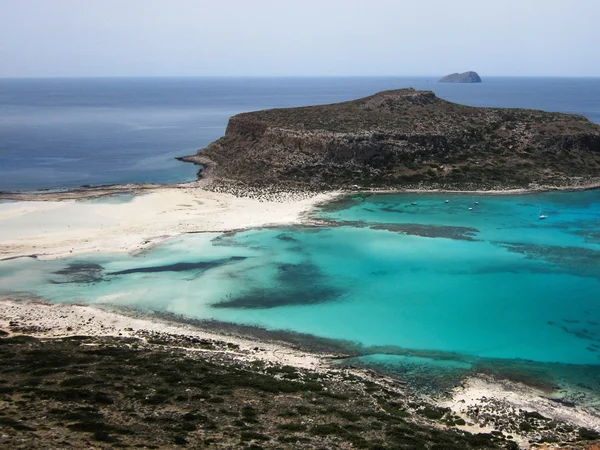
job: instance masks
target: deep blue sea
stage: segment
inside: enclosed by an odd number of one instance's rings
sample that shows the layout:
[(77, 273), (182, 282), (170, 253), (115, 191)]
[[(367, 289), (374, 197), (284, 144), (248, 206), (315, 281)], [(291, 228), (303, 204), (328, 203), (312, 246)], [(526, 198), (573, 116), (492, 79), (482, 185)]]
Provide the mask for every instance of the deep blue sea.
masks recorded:
[[(592, 393), (600, 393), (600, 190), (495, 196), (452, 194), (355, 195), (320, 208), (312, 215), (330, 221), (329, 226), (259, 229), (230, 234), (207, 233), (179, 236), (138, 255), (97, 254), (52, 261), (22, 259), (0, 262), (0, 293), (19, 292), (57, 302), (72, 302), (124, 307), (147, 312), (162, 312), (300, 333), (347, 342), (358, 355), (348, 362), (383, 369), (425, 385), (447, 385), (466, 374), (484, 371), (518, 379), (535, 379)], [(254, 109), (342, 101), (387, 89), (410, 87), (433, 89), (441, 98), (473, 105), (525, 107), (582, 114), (600, 123), (600, 79), (486, 78), (481, 85), (441, 84), (422, 78), (319, 78), (311, 79), (224, 79), (0, 80), (0, 189), (55, 188), (89, 184), (184, 181), (193, 177), (195, 169), (172, 160), (173, 156), (189, 153), (221, 136), (229, 115)], [(93, 201), (135, 202), (133, 196)], [(12, 203), (4, 203), (0, 209), (14, 208)]]
[(197, 170), (194, 166), (176, 161), (173, 157), (191, 154), (223, 135), (229, 117), (236, 113), (274, 107), (288, 107), (344, 101), (372, 94), (382, 90), (410, 87), (432, 90), (443, 99), (471, 105), (532, 108), (581, 114), (596, 122), (600, 122), (600, 78), (485, 78), (482, 84), (440, 84), (436, 77), (404, 78), (380, 77), (376, 78), (123, 78), (55, 79), (0, 79), (0, 190), (26, 190), (137, 182), (171, 183), (193, 180)]

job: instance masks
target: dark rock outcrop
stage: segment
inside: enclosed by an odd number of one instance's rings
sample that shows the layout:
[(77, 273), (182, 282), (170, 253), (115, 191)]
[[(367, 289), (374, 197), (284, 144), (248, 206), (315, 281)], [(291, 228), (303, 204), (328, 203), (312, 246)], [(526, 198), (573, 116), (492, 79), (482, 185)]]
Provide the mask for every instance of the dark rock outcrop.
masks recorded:
[(382, 92), (362, 99), (330, 105), (268, 110), (239, 114), (230, 119), (225, 136), (199, 151), (197, 156), (186, 158), (209, 168), (211, 177), (258, 185), (281, 185), (312, 188), (335, 188), (355, 185), (377, 187), (485, 188), (529, 187), (533, 183), (561, 186), (577, 184), (600, 176), (600, 126), (581, 116), (521, 109), (481, 108), (460, 105), (440, 99), (433, 92), (403, 89)]
[(481, 83), (482, 81), (480, 77), (476, 72), (472, 71), (468, 71), (463, 73), (454, 73), (446, 76), (440, 79), (439, 82), (458, 83)]

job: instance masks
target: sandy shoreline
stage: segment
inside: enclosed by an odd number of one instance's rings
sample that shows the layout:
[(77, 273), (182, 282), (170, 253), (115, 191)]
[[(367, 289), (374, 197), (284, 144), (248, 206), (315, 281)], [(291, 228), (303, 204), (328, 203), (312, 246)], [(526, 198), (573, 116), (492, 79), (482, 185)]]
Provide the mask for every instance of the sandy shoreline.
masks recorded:
[[(313, 224), (305, 218), (314, 206), (330, 201), (343, 195), (410, 193), (420, 194), (437, 193), (480, 195), (519, 195), (553, 190), (566, 191), (588, 190), (600, 188), (600, 183), (565, 187), (542, 186), (532, 189), (485, 190), (465, 191), (438, 189), (364, 189), (323, 192), (261, 192), (255, 190), (244, 195), (239, 189), (234, 189), (234, 194), (223, 191), (204, 189), (207, 179), (195, 182), (171, 185), (126, 185), (104, 186), (62, 191), (19, 193), (0, 193), (0, 199), (12, 201), (0, 204), (0, 261), (22, 257), (36, 257), (40, 259), (53, 259), (80, 254), (100, 252), (136, 252), (141, 251), (169, 238), (188, 233), (209, 232), (227, 232), (259, 227)], [(133, 196), (130, 200), (119, 203), (102, 202), (112, 196), (124, 194)]]
[[(207, 191), (191, 185), (183, 185), (139, 190), (132, 190), (136, 195), (129, 201), (122, 203), (110, 203), (77, 201), (75, 193), (29, 194), (20, 201), (0, 204), (0, 260), (33, 255), (41, 259), (51, 259), (87, 253), (136, 252), (147, 248), (163, 240), (186, 233), (209, 232), (223, 232), (258, 227), (291, 225), (300, 223), (304, 215), (316, 205), (334, 198), (340, 193), (283, 193), (263, 199), (259, 198), (239, 197), (230, 194)], [(112, 190), (112, 194), (129, 192)], [(35, 200), (43, 195), (44, 201)], [(83, 192), (83, 198), (89, 197)]]
[(161, 320), (132, 317), (108, 310), (83, 305), (67, 304), (52, 304), (36, 301), (18, 301), (0, 297), (0, 329), (11, 330), (10, 323), (17, 324), (22, 331), (15, 334), (26, 334), (42, 338), (59, 338), (79, 335), (101, 337), (140, 337), (140, 333), (164, 333), (172, 335), (188, 336), (217, 341), (226, 341), (240, 347), (228, 352), (243, 360), (259, 360), (313, 370), (325, 370), (327, 366), (322, 357), (278, 344), (233, 336), (226, 336), (199, 329), (193, 326)]

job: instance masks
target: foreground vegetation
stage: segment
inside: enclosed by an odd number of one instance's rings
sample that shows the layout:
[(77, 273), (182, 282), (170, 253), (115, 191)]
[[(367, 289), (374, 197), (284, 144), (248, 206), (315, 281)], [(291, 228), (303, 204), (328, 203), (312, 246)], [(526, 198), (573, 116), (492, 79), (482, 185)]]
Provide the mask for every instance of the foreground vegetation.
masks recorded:
[[(322, 373), (235, 359), (235, 344), (160, 334), (146, 334), (139, 338), (79, 336), (44, 340), (24, 335), (11, 337), (3, 331), (0, 343), (0, 448), (28, 449), (65, 448), (274, 448), (473, 449), (518, 448), (516, 443), (500, 432), (472, 434), (454, 428), (466, 422), (446, 409), (411, 400), (398, 389), (364, 379), (341, 369)], [(534, 414), (522, 417), (521, 427), (547, 426), (547, 419)], [(599, 436), (588, 430), (579, 430), (579, 439), (594, 439)]]
[[(219, 356), (220, 352), (189, 352), (167, 348), (160, 339), (149, 339), (150, 344), (131, 338), (102, 338), (80, 337), (46, 340), (25, 336), (0, 338), (0, 407), (1, 448), (166, 448), (184, 446), (195, 448), (390, 448), (425, 449), (516, 448), (515, 443), (490, 434), (469, 434), (448, 428), (456, 418), (446, 411), (431, 407), (423, 408), (417, 413), (409, 413), (393, 392), (343, 373), (322, 374), (300, 371), (288, 366), (265, 366), (261, 363), (237, 363)], [(218, 343), (196, 341), (187, 344), (199, 349), (218, 350)], [(441, 428), (426, 426), (427, 421), (440, 422)]]

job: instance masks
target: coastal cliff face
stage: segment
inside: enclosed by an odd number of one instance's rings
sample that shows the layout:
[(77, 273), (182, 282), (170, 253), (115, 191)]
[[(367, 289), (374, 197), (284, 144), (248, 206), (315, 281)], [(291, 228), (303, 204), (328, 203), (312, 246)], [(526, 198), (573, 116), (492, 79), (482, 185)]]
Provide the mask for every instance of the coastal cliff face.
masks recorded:
[(476, 72), (472, 71), (466, 71), (468, 72), (450, 74), (446, 76), (439, 80), (439, 82), (458, 83), (481, 83), (482, 81), (480, 77)]
[(299, 185), (316, 188), (336, 188), (356, 185), (367, 187), (495, 188), (528, 187), (535, 183), (560, 186), (571, 185), (600, 176), (600, 127), (581, 116), (520, 109), (480, 108), (465, 106), (439, 99), (433, 92), (403, 89), (382, 92), (366, 98), (342, 103), (298, 108), (276, 109), (241, 114), (231, 117), (224, 136), (198, 152), (198, 156), (183, 159), (202, 163), (218, 179), (231, 179), (251, 184)]

